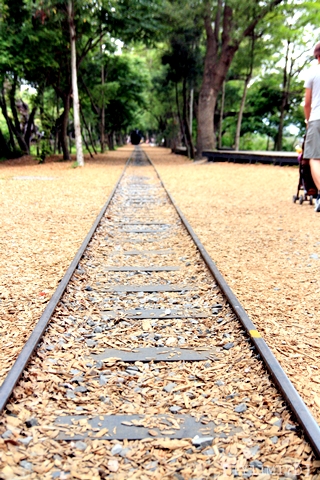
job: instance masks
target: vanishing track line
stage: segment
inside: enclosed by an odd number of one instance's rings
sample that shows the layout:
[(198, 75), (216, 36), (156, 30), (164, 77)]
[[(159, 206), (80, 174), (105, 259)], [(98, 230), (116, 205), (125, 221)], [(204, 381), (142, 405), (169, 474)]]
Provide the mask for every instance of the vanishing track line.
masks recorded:
[(182, 214), (165, 188), (149, 159), (140, 148), (136, 148), (111, 196), (93, 226), (0, 390), (0, 407), (4, 412), (0, 420), (0, 445), (10, 445), (10, 454), (5, 454), (6, 465), (2, 469), (3, 478), (72, 478), (159, 478), (164, 475), (174, 478), (217, 478), (225, 472), (243, 478), (262, 473), (277, 478), (296, 471), (303, 476), (316, 472), (315, 456), (319, 456), (320, 444), (319, 427)]

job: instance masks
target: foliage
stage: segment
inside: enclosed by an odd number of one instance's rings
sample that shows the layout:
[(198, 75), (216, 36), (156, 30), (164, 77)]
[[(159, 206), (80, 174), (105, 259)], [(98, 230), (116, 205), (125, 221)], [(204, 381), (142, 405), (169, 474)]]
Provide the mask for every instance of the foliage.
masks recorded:
[(106, 127), (107, 131), (119, 131), (134, 128), (135, 124), (141, 113), (141, 111), (146, 105), (145, 92), (148, 87), (148, 75), (143, 60), (133, 56), (125, 55), (110, 57), (107, 63), (108, 79), (110, 83), (109, 96), (107, 100), (106, 117)]
[[(4, 87), (3, 102), (8, 102), (10, 94), (15, 97), (16, 88), (24, 81), (35, 88), (39, 94), (32, 102), (40, 111), (41, 126), (47, 135), (54, 135), (60, 128), (67, 129), (68, 107), (68, 100), (71, 94), (70, 55), (70, 35), (66, 8), (68, 2), (63, 0), (0, 0), (3, 7), (0, 19), (0, 81)], [(137, 40), (150, 43), (162, 33), (158, 23), (160, 2), (139, 0), (133, 1), (108, 1), (98, 0), (87, 2), (77, 0), (74, 19), (77, 34), (78, 66), (90, 55), (95, 55), (101, 44), (112, 54), (116, 48), (114, 37), (128, 43)], [(127, 127), (139, 114), (138, 108), (144, 103), (142, 89), (147, 86), (142, 72), (132, 70), (132, 64), (124, 76), (119, 69), (119, 76), (105, 85), (96, 88), (95, 94), (99, 98), (105, 98), (109, 106), (108, 115), (116, 121), (111, 130)], [(11, 101), (7, 122), (13, 117), (17, 118), (16, 109)], [(17, 119), (15, 135), (21, 136)], [(140, 85), (133, 80), (134, 75), (140, 80)], [(128, 64), (127, 59), (123, 61), (118, 67)], [(88, 100), (84, 99), (84, 105), (88, 104)], [(46, 95), (49, 88), (50, 96)]]
[[(243, 133), (248, 132), (255, 132), (266, 135), (275, 139), (278, 131), (279, 113), (282, 98), (281, 89), (281, 78), (280, 74), (269, 73), (259, 80), (254, 83), (249, 90), (248, 95), (247, 109), (243, 123)], [(302, 128), (303, 119), (302, 114), (302, 109), (301, 105), (303, 97), (303, 86), (301, 81), (294, 81), (291, 89), (289, 107), (285, 117), (285, 126), (295, 125), (299, 128)]]
[[(284, 131), (283, 148), (291, 148), (290, 126), (294, 125), (303, 133), (304, 119), (301, 104), (303, 100), (303, 85), (298, 76), (310, 58), (310, 49), (318, 35), (318, 13), (320, 4), (319, 0), (266, 2), (232, 0), (215, 2), (207, 0), (76, 0), (75, 18), (80, 96), (83, 119), (82, 129), (89, 148), (94, 149), (101, 135), (101, 115), (104, 110), (105, 134), (120, 142), (133, 128), (137, 128), (167, 145), (174, 146), (181, 142), (190, 143), (186, 136), (188, 126), (190, 100), (194, 94), (193, 113), (193, 128), (197, 126), (202, 76), (204, 72), (209, 26), (205, 24), (208, 18), (218, 41), (217, 57), (211, 64), (212, 71), (218, 73), (224, 47), (234, 57), (229, 67), (219, 73), (226, 78), (226, 91), (222, 129), (222, 144), (232, 146), (246, 77), (253, 61), (252, 80), (249, 87), (243, 116), (240, 145), (255, 148), (279, 141), (279, 130)], [(11, 153), (24, 150), (24, 142), (28, 142), (25, 126), (15, 103), (21, 98), (28, 107), (28, 116), (35, 108), (34, 129), (30, 150), (40, 156), (61, 149), (61, 132), (64, 115), (66, 132), (71, 143), (73, 138), (73, 123), (69, 119), (66, 99), (71, 98), (70, 55), (70, 37), (66, 9), (66, 0), (0, 0), (0, 124), (2, 146)], [(221, 92), (218, 83), (214, 125), (219, 126), (221, 103)], [(232, 9), (232, 21), (228, 25), (220, 21), (227, 10)], [(271, 13), (269, 6), (279, 4)], [(224, 44), (224, 35), (228, 35), (228, 42)], [(102, 71), (106, 77), (101, 81)], [(28, 85), (31, 93), (24, 89)]]
[[(145, 61), (133, 54), (125, 53), (120, 56), (106, 53), (103, 56), (99, 55), (93, 57), (83, 64), (80, 71), (82, 80), (80, 84), (81, 90), (81, 103), (85, 112), (90, 121), (97, 122), (96, 112), (86, 99), (87, 89), (89, 90), (91, 99), (95, 107), (102, 108), (102, 99), (106, 108), (105, 119), (106, 132), (112, 132), (125, 131), (136, 127), (136, 123), (140, 117), (142, 111), (146, 106), (146, 94), (149, 84), (149, 75), (146, 66)], [(102, 86), (100, 82), (100, 74), (101, 62), (103, 62), (105, 69), (107, 82)]]

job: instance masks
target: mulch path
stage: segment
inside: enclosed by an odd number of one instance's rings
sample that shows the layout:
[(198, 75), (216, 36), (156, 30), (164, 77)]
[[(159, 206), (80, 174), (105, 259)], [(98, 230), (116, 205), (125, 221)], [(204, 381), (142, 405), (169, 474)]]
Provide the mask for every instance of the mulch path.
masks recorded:
[(157, 149), (150, 153), (166, 185), (235, 293), (317, 420), (320, 421), (320, 351), (319, 342), (320, 334), (319, 315), (320, 241), (318, 233), (320, 217), (306, 201), (301, 205), (292, 203), (292, 197), (296, 192), (298, 181), (298, 167), (284, 167), (264, 165), (246, 165), (227, 163), (209, 163), (195, 164), (185, 159), (166, 154)]
[[(319, 465), (312, 458), (310, 446), (297, 434), (289, 413), (263, 370), (247, 348), (220, 295), (215, 289), (208, 272), (201, 270), (197, 252), (188, 250), (189, 239), (185, 232), (171, 235), (168, 247), (178, 251), (174, 263), (188, 268), (188, 282), (202, 291), (197, 295), (185, 293), (184, 310), (197, 304), (203, 309), (217, 307), (222, 317), (216, 329), (214, 320), (206, 319), (200, 329), (197, 320), (176, 320), (173, 325), (164, 318), (178, 303), (176, 293), (160, 294), (157, 300), (147, 294), (127, 295), (111, 294), (110, 283), (140, 284), (141, 280), (131, 273), (113, 272), (106, 277), (104, 263), (119, 265), (114, 255), (122, 255), (122, 246), (133, 243), (111, 225), (124, 220), (126, 207), (117, 206), (102, 221), (97, 235), (80, 264), (55, 315), (64, 318), (49, 327), (37, 356), (33, 358), (8, 407), (13, 415), (5, 415), (0, 430), (0, 455), (4, 478), (116, 478), (216, 478), (234, 478), (234, 471), (249, 463), (258, 479), (274, 478), (274, 467), (280, 469), (276, 478), (297, 468), (304, 467), (303, 478), (310, 464), (312, 471)], [(168, 150), (147, 148), (164, 181), (228, 281), (302, 394), (310, 388), (313, 413), (317, 414), (316, 374), (309, 378), (303, 372), (301, 365), (316, 372), (317, 347), (309, 349), (305, 359), (305, 345), (316, 344), (316, 330), (310, 333), (305, 324), (297, 321), (291, 299), (296, 288), (293, 282), (291, 295), (285, 294), (286, 307), (280, 308), (285, 264), (277, 259), (284, 247), (276, 231), (287, 238), (287, 222), (279, 226), (280, 212), (269, 209), (261, 202), (268, 197), (268, 192), (258, 194), (261, 177), (267, 186), (283, 182), (297, 182), (297, 169), (223, 164), (193, 163), (184, 158), (171, 155)], [(3, 376), (18, 353), (116, 181), (131, 149), (127, 147), (87, 165), (84, 169), (71, 170), (70, 164), (52, 163), (37, 165), (10, 164), (2, 166), (0, 176), (7, 208), (6, 240), (9, 262), (0, 261), (6, 287), (2, 293), (0, 305), (4, 312), (2, 330)], [(75, 414), (82, 412), (98, 415), (101, 422), (105, 419), (101, 412), (147, 415), (143, 421), (152, 438), (159, 427), (155, 413), (162, 413), (168, 406), (162, 390), (174, 394), (172, 407), (197, 416), (205, 415), (208, 420), (219, 421), (218, 431), (229, 433), (233, 423), (238, 427), (232, 441), (215, 439), (211, 448), (196, 449), (189, 441), (149, 438), (145, 441), (120, 443), (106, 439), (110, 432), (89, 427), (86, 420), (77, 421), (72, 428), (75, 434), (90, 430), (90, 438), (61, 445), (56, 439), (60, 431), (53, 423), (56, 416), (70, 410)], [(168, 373), (162, 366), (137, 363), (132, 368), (112, 358), (94, 366), (82, 360), (92, 352), (101, 353), (107, 347), (129, 350), (160, 344), (168, 348), (186, 343), (201, 351), (209, 347), (216, 349), (213, 363), (186, 366), (177, 361)], [(164, 308), (164, 316), (156, 320), (143, 320), (137, 332), (136, 321), (108, 320), (108, 335), (102, 332), (107, 326), (98, 306), (102, 304), (108, 319), (110, 308), (132, 308), (152, 302)], [(290, 194), (282, 203), (283, 211), (287, 207), (303, 221), (308, 214), (317, 217), (310, 206), (290, 205)], [(184, 282), (182, 272), (153, 274), (151, 279), (160, 284), (174, 277), (176, 283)], [(157, 250), (162, 247), (160, 239), (147, 235), (144, 242), (150, 242)], [(308, 265), (317, 260), (317, 244), (314, 239)], [(168, 223), (176, 224), (165, 204), (160, 218), (168, 217)], [(176, 416), (163, 430), (180, 428)], [(25, 428), (31, 413), (40, 423)], [(97, 398), (97, 392), (107, 384), (104, 397)], [(317, 313), (308, 305), (308, 320)], [(305, 294), (299, 301), (304, 307), (309, 301)], [(276, 292), (274, 306), (269, 289)], [(264, 462), (273, 470), (262, 470)], [(293, 344), (299, 327), (299, 341)], [(162, 236), (170, 238), (163, 226)], [(262, 240), (268, 232), (268, 242)], [(288, 367), (294, 368), (294, 376)]]
[(0, 163), (0, 197), (1, 219), (0, 254), (0, 384), (12, 365), (49, 300), (113, 188), (122, 171), (131, 148), (97, 157), (93, 162), (87, 158), (85, 167), (74, 169), (71, 162), (60, 162), (56, 156), (40, 165), (30, 157)]
[[(318, 323), (319, 307), (320, 240), (318, 234), (318, 225), (320, 218), (306, 202), (302, 205), (292, 203), (291, 199), (296, 190), (298, 179), (298, 169), (293, 167), (278, 167), (263, 165), (241, 165), (225, 163), (194, 163), (165, 149), (146, 147), (170, 191), (223, 274), (272, 349), (315, 416), (320, 420), (320, 393), (319, 348), (320, 328)], [(120, 174), (132, 148), (126, 147), (115, 152), (97, 156), (94, 161), (86, 159), (85, 169), (71, 169), (71, 162), (48, 161), (41, 166), (29, 157), (0, 163), (1, 218), (0, 281), (1, 318), (0, 323), (0, 381), (5, 375), (79, 247)], [(40, 177), (36, 179), (14, 179), (17, 177)]]
[[(318, 225), (320, 218), (306, 202), (302, 205), (291, 203), (292, 195), (297, 192), (298, 168), (261, 165), (244, 165), (225, 163), (194, 163), (181, 156), (172, 155), (168, 149), (146, 147), (168, 188), (235, 293), (259, 329), (315, 416), (320, 420), (320, 395), (319, 346), (320, 328), (318, 320), (319, 306), (320, 241), (318, 237)], [(9, 369), (88, 231), (120, 174), (132, 148), (125, 147), (115, 152), (97, 156), (94, 161), (87, 159), (85, 168), (71, 169), (72, 162), (59, 162), (55, 158), (39, 166), (31, 157), (0, 163), (1, 210), (0, 289), (1, 310), (0, 329), (0, 381)]]

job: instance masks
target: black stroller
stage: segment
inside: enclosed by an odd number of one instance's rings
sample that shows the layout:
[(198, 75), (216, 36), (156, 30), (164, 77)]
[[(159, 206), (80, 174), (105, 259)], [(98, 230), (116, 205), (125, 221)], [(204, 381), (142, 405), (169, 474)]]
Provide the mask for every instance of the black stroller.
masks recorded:
[[(293, 203), (296, 203), (297, 200), (299, 200), (299, 204), (302, 205), (304, 201), (309, 201), (310, 205), (313, 205), (313, 198), (317, 196), (318, 191), (312, 177), (310, 167), (309, 159), (304, 159), (303, 155), (304, 149), (304, 144), (302, 145), (302, 151), (298, 157), (299, 165), (299, 181), (296, 195), (293, 195)], [(303, 191), (303, 194), (300, 194), (300, 191)]]

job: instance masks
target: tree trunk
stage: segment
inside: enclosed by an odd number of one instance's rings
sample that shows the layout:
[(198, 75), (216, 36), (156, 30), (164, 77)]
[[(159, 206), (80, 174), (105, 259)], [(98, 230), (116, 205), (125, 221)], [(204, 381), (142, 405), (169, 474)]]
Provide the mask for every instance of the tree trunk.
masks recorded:
[(290, 44), (291, 44), (290, 40), (287, 40), (286, 54), (285, 59), (285, 64), (283, 70), (282, 98), (281, 102), (280, 111), (279, 125), (274, 148), (277, 151), (281, 151), (283, 144), (283, 133), (284, 123), (285, 111), (288, 105), (289, 91), (289, 85), (288, 66), (289, 58)]
[(188, 155), (189, 158), (194, 159), (195, 154), (194, 149), (192, 138), (190, 131), (188, 119), (188, 108), (187, 93), (187, 89), (186, 80), (184, 77), (183, 82), (183, 119), (185, 135), (187, 143)]
[(10, 106), (14, 121), (14, 125), (16, 130), (21, 134), (20, 122), (19, 121), (15, 102), (15, 98), (17, 82), (17, 77), (15, 73), (14, 75), (13, 82), (10, 89), (9, 94)]
[(7, 112), (7, 109), (5, 97), (3, 88), (2, 88), (0, 100), (0, 104), (2, 113), (6, 121), (9, 133), (10, 143), (11, 150), (15, 150), (16, 148), (12, 126), (12, 122), (11, 122)]
[(83, 139), (86, 147), (89, 153), (91, 158), (94, 158), (91, 152), (90, 148), (86, 139), (86, 137), (84, 133), (83, 135)]
[(53, 154), (56, 154), (58, 145), (58, 133), (56, 132), (55, 131), (54, 140)]
[(183, 141), (187, 149), (188, 156), (189, 156), (188, 145), (185, 133), (183, 122), (181, 115), (180, 108), (179, 100), (178, 85), (179, 84), (175, 83), (175, 87), (176, 101), (177, 110), (180, 128), (181, 135), (183, 139)]
[(222, 146), (222, 139), (223, 121), (224, 112), (225, 98), (225, 82), (226, 84), (225, 80), (222, 85), (222, 89), (221, 104), (219, 122), (219, 126), (218, 143), (218, 147), (221, 148)]
[(4, 136), (2, 133), (1, 129), (0, 128), (0, 159), (3, 158), (9, 158), (11, 153), (10, 149), (8, 146)]
[(215, 146), (214, 115), (216, 104), (218, 94), (226, 77), (230, 65), (235, 53), (239, 47), (239, 43), (234, 41), (231, 45), (230, 38), (230, 31), (232, 27), (232, 20), (233, 10), (227, 5), (224, 6), (223, 15), (223, 28), (221, 52), (218, 56), (219, 44), (219, 36), (222, 8), (222, 1), (218, 0), (218, 4), (214, 30), (213, 31), (210, 10), (210, 2), (207, 2), (208, 12), (204, 19), (207, 38), (203, 80), (199, 96), (198, 111), (197, 153), (200, 158), (203, 150), (213, 150)]
[(81, 105), (80, 107), (80, 111), (82, 120), (85, 126), (88, 133), (92, 148), (93, 148), (95, 154), (97, 154), (97, 153), (92, 137), (91, 132), (86, 122), (85, 117), (82, 110)]
[(116, 138), (117, 146), (119, 146), (120, 147), (124, 145), (122, 133), (121, 135), (121, 132), (119, 132), (116, 134)]
[(59, 142), (59, 134), (57, 126), (57, 120), (59, 117), (59, 98), (57, 94), (56, 95), (56, 102), (57, 114), (57, 118), (55, 122), (54, 135), (55, 135), (54, 142), (54, 147), (53, 152), (55, 155), (58, 149), (58, 153), (59, 151), (59, 146), (58, 148)]
[(249, 83), (251, 78), (251, 74), (250, 76), (247, 76), (247, 77), (244, 84), (244, 88), (243, 92), (239, 111), (238, 116), (236, 129), (235, 138), (235, 150), (237, 151), (239, 150), (240, 140), (241, 127), (242, 123), (243, 114), (245, 106), (246, 99), (248, 86)]
[(249, 69), (245, 80), (243, 93), (242, 97), (238, 116), (237, 123), (235, 138), (235, 150), (237, 151), (239, 150), (240, 140), (241, 129), (243, 114), (245, 106), (246, 99), (249, 82), (250, 82), (252, 75), (254, 63), (255, 36), (253, 29), (251, 39), (250, 63)]
[(61, 130), (60, 135), (60, 144), (62, 149), (63, 155), (63, 159), (66, 160), (70, 160), (70, 155), (68, 145), (68, 124), (70, 105), (70, 93), (66, 93), (64, 98), (63, 100), (64, 106), (64, 110), (62, 114)]
[(11, 110), (14, 120), (14, 125), (13, 123), (12, 128), (14, 135), (15, 135), (18, 142), (19, 146), (23, 153), (27, 154), (31, 153), (29, 151), (28, 145), (26, 143), (21, 130), (20, 123), (18, 117), (15, 101), (15, 97), (17, 82), (17, 78), (15, 74), (11, 89), (9, 93), (10, 104)]
[(218, 93), (225, 79), (235, 53), (238, 49), (241, 42), (244, 38), (250, 36), (258, 22), (268, 14), (274, 7), (282, 2), (282, 0), (271, 0), (267, 4), (261, 2), (263, 5), (257, 9), (255, 14), (245, 27), (242, 32), (238, 32), (236, 40), (234, 34), (235, 23), (233, 17), (237, 15), (236, 6), (237, 2), (233, 2), (233, 7), (225, 3), (221, 0), (217, 0), (216, 13), (215, 21), (211, 18), (212, 4), (211, 0), (205, 0), (204, 5), (205, 10), (204, 21), (206, 33), (206, 50), (203, 79), (199, 97), (198, 116), (197, 156), (201, 156), (202, 150), (211, 150), (215, 147), (214, 126), (214, 112)]
[(84, 162), (82, 145), (82, 141), (80, 119), (80, 114), (79, 99), (77, 77), (76, 50), (76, 36), (74, 20), (74, 0), (68, 0), (68, 17), (70, 33), (71, 55), (71, 69), (72, 81), (73, 103), (74, 128), (75, 130), (76, 156), (78, 166), (84, 166)]
[(282, 94), (283, 97), (280, 109), (280, 114), (278, 130), (276, 137), (275, 147), (275, 151), (281, 151), (283, 147), (283, 135), (284, 123), (285, 111), (288, 104), (288, 98), (289, 94), (287, 91), (283, 91)]
[(37, 107), (34, 107), (32, 110), (28, 120), (26, 132), (24, 138), (30, 152), (30, 144), (32, 132), (32, 127), (34, 127), (34, 120), (37, 109)]
[(190, 96), (189, 113), (189, 124), (190, 134), (192, 138), (193, 124), (193, 112), (194, 94), (194, 90), (192, 87), (190, 90)]
[(197, 142), (197, 156), (201, 156), (202, 152), (205, 150), (213, 150), (215, 147), (215, 141), (213, 119), (214, 121), (214, 114), (216, 103), (217, 94), (210, 86), (209, 82), (205, 82), (202, 86), (200, 93), (198, 104), (198, 119)]
[(111, 151), (115, 150), (114, 143), (114, 132), (110, 132), (112, 133), (108, 133), (108, 146), (110, 151)]

